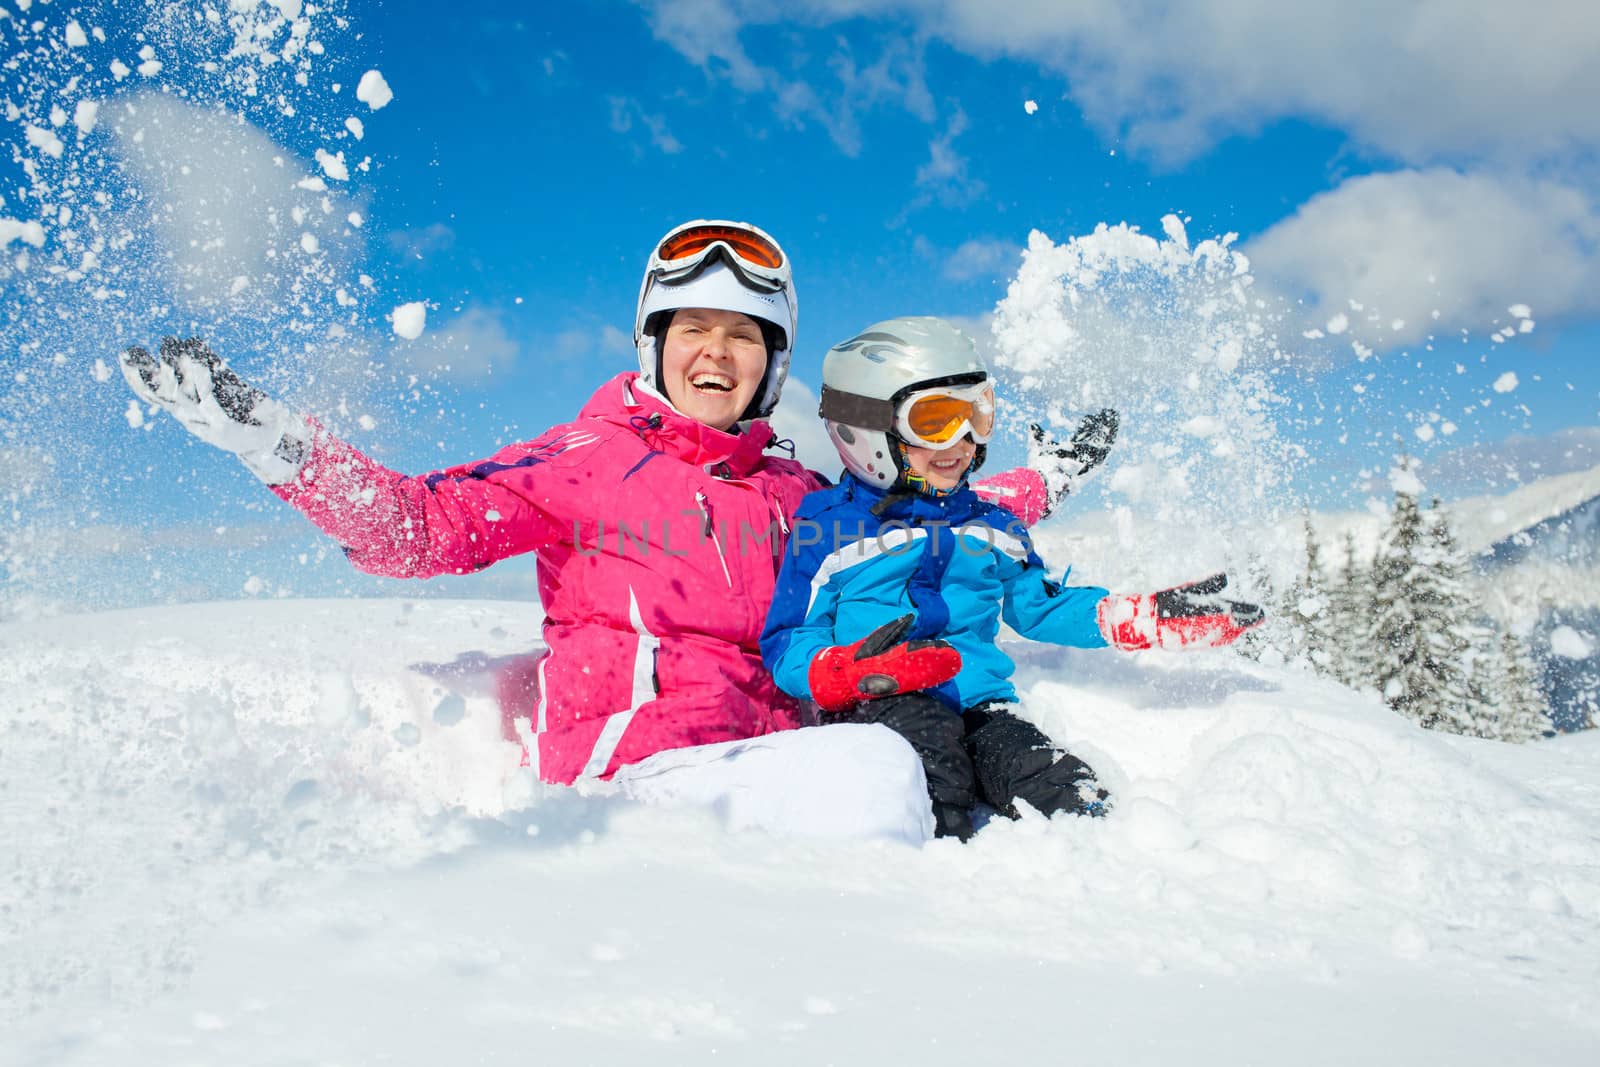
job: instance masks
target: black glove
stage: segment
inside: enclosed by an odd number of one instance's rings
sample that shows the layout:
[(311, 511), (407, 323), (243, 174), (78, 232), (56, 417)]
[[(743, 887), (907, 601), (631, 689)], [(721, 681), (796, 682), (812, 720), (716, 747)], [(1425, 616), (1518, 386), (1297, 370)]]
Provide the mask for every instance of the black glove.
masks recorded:
[(162, 338), (159, 361), (142, 347), (131, 347), (118, 362), (131, 389), (146, 402), (166, 410), (194, 435), (210, 444), (235, 453), (247, 467), (267, 484), (283, 484), (295, 478), (308, 455), (311, 431), (305, 420), (242, 379), (199, 339)]
[(1029, 466), (1043, 476), (1049, 495), (1049, 507), (1053, 509), (1062, 499), (1082, 486), (1088, 478), (1105, 460), (1116, 438), (1120, 422), (1119, 414), (1114, 410), (1107, 408), (1086, 416), (1080, 421), (1069, 442), (1064, 445), (1048, 435), (1038, 423), (1030, 425)]

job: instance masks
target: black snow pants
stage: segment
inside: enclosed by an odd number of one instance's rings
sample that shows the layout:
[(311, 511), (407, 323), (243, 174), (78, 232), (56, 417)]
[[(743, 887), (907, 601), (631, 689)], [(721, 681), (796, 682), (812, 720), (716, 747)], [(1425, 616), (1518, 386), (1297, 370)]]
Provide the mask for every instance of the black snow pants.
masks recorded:
[(980, 800), (1008, 817), (1017, 817), (1016, 801), (1022, 800), (1043, 813), (1103, 814), (1107, 794), (1096, 785), (1093, 771), (1082, 761), (1054, 744), (1041, 730), (1011, 713), (1003, 702), (986, 702), (958, 714), (926, 692), (914, 692), (863, 702), (852, 717), (857, 721), (884, 724), (905, 738), (923, 761), (938, 836), (954, 836), (966, 841), (973, 833), (971, 810)]

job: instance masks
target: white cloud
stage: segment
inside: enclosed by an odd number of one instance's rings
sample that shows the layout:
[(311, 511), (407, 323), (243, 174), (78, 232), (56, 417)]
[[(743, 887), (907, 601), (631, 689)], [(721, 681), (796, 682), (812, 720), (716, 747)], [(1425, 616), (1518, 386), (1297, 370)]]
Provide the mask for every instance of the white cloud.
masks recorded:
[(930, 143), (928, 161), (918, 168), (915, 178), (917, 187), (946, 205), (954, 206), (969, 202), (983, 193), (985, 185), (968, 174), (968, 160), (953, 148), (954, 140), (967, 130), (968, 122), (965, 113), (957, 109), (946, 126), (945, 132)]
[(632, 131), (635, 118), (644, 126), (653, 145), (665, 154), (676, 154), (681, 152), (685, 146), (671, 133), (664, 116), (647, 113), (635, 99), (621, 97), (610, 97), (609, 101), (611, 108), (610, 129), (624, 135)]
[(754, 61), (740, 36), (751, 26), (766, 26), (796, 19), (817, 23), (850, 11), (830, 11), (826, 4), (784, 6), (733, 0), (642, 0), (655, 36), (714, 79), (726, 81), (742, 93), (770, 95), (775, 112), (785, 123), (798, 127), (814, 122), (824, 128), (845, 155), (856, 156), (862, 148), (859, 114), (882, 105), (896, 106), (929, 123), (937, 113), (925, 77), (922, 36), (905, 34), (902, 27), (889, 27), (875, 43), (880, 50), (876, 58), (863, 64), (852, 44), (841, 36), (831, 36), (812, 70), (811, 51), (781, 50), (792, 63), (784, 70)]
[(470, 308), (448, 322), (433, 326), (415, 340), (401, 345), (396, 349), (396, 359), (414, 373), (436, 375), (459, 381), (472, 381), (490, 377), (511, 367), (517, 360), (521, 347), (511, 335), (498, 315), (485, 308)]
[(752, 59), (740, 37), (750, 26), (787, 21), (823, 26), (852, 19), (881, 19), (889, 36), (939, 40), (978, 57), (1013, 56), (1059, 73), (1090, 120), (1129, 146), (1172, 161), (1188, 158), (1233, 133), (1248, 133), (1282, 117), (1302, 117), (1342, 128), (1357, 140), (1410, 164), (1565, 155), (1600, 146), (1600, 63), (1600, 23), (1589, 0), (1551, 0), (1531, 8), (1492, 0), (1362, 0), (1340, 5), (1281, 4), (1271, 0), (1215, 0), (1150, 8), (1114, 0), (1014, 0), (998, 9), (992, 0), (800, 0), (777, 6), (762, 0), (642, 0), (657, 36), (694, 63), (746, 92), (775, 91), (782, 76)]
[(1014, 243), (995, 239), (969, 239), (945, 257), (941, 271), (942, 277), (954, 281), (967, 281), (975, 278), (1008, 275), (1015, 272), (1020, 262), (1022, 247)]
[(1389, 346), (1413, 343), (1437, 329), (1481, 328), (1506, 319), (1508, 306), (1525, 302), (1543, 319), (1600, 312), (1600, 206), (1586, 192), (1557, 182), (1435, 169), (1363, 176), (1319, 196), (1245, 246), (1262, 287), (1304, 300), (1307, 322), (1315, 326), (1351, 314), (1350, 332)]
[(424, 227), (414, 229), (390, 231), (386, 236), (386, 240), (392, 250), (408, 262), (425, 258), (435, 252), (447, 250), (454, 245), (456, 235), (452, 228), (441, 222), (436, 222)]
[[(593, 362), (600, 356), (607, 364), (627, 357), (633, 357), (636, 351), (630, 334), (610, 325), (604, 325), (597, 329), (586, 326), (573, 327), (560, 333), (549, 343), (541, 347), (541, 354), (548, 359), (563, 362)], [(617, 369), (628, 369), (633, 365), (624, 361)]]
[(1600, 465), (1600, 427), (1575, 427), (1543, 436), (1514, 435), (1499, 441), (1479, 443), (1437, 454), (1430, 461), (1439, 484), (1454, 491), (1482, 491), (1488, 486), (1530, 482), (1540, 478), (1588, 470)]
[(601, 328), (599, 336), (599, 350), (608, 355), (632, 355), (636, 352), (631, 333), (610, 325), (606, 325)]

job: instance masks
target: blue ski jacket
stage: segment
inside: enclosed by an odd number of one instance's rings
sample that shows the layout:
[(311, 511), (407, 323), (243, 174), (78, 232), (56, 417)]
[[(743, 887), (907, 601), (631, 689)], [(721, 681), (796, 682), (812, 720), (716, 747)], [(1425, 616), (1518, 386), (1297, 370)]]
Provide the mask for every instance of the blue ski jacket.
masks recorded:
[(959, 675), (931, 692), (957, 712), (985, 701), (1016, 699), (1010, 679), (1015, 665), (996, 645), (1001, 620), (1029, 639), (1084, 648), (1106, 646), (1097, 622), (1097, 604), (1108, 592), (1103, 587), (1067, 586), (1050, 580), (1022, 522), (964, 487), (946, 497), (883, 493), (846, 473), (841, 484), (809, 493), (799, 507), (761, 640), (762, 657), (781, 689), (804, 700), (811, 697), (807, 673), (814, 657), (825, 647), (853, 643), (883, 624), (911, 612), (917, 620), (907, 639), (940, 638), (955, 646), (963, 660)]

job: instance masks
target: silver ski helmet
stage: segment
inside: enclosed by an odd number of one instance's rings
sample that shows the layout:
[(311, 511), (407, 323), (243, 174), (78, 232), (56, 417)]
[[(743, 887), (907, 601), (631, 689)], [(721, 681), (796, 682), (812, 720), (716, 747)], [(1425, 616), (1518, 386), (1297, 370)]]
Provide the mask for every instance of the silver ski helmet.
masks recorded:
[[(869, 485), (885, 489), (907, 486), (903, 446), (947, 447), (970, 432), (978, 446), (968, 475), (981, 466), (993, 428), (993, 394), (988, 369), (973, 339), (940, 317), (903, 317), (880, 322), (830, 349), (824, 358), (820, 409), (828, 434), (848, 470)], [(951, 400), (936, 440), (920, 435), (909, 420), (910, 406), (923, 399)]]
[(769, 349), (765, 375), (742, 419), (769, 417), (778, 402), (788, 372), (796, 331), (798, 307), (789, 259), (774, 239), (752, 224), (722, 220), (694, 220), (673, 228), (654, 247), (641, 285), (634, 329), (634, 342), (638, 352), (641, 380), (662, 395), (660, 342), (673, 312), (690, 307), (737, 312), (751, 317), (760, 324)]

